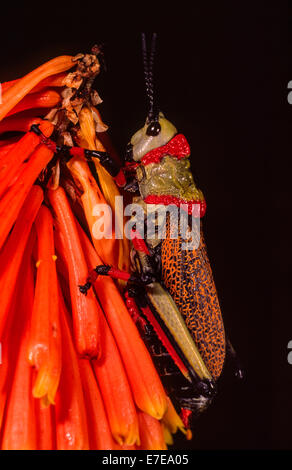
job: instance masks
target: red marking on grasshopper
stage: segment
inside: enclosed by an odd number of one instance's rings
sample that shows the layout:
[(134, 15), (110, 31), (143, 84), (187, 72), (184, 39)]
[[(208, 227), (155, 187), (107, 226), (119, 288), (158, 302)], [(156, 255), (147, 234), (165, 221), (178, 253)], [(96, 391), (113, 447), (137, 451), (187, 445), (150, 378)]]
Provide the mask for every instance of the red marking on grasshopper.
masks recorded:
[(143, 165), (147, 165), (151, 163), (159, 163), (165, 155), (170, 155), (178, 159), (184, 158), (190, 155), (190, 148), (186, 138), (183, 134), (177, 134), (174, 138), (170, 140), (167, 144), (154, 149), (150, 151), (143, 157), (141, 161)]
[(182, 205), (186, 205), (188, 209), (188, 213), (193, 215), (193, 217), (201, 217), (201, 218), (205, 215), (206, 209), (206, 204), (205, 200), (193, 200), (189, 201), (170, 195), (148, 195), (144, 200), (145, 203), (150, 204), (174, 205), (179, 207)]
[(160, 340), (170, 355), (181, 372), (189, 380), (189, 376), (187, 368), (177, 353), (161, 327), (152, 312), (148, 305), (145, 307), (141, 307), (142, 312), (146, 317), (151, 325), (152, 325)]

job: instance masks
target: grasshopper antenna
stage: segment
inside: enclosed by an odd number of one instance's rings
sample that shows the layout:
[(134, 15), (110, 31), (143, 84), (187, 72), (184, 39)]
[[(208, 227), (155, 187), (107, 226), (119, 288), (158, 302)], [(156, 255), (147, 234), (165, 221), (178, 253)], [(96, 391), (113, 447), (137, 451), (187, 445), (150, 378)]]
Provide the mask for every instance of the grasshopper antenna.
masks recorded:
[(158, 110), (155, 105), (154, 98), (154, 78), (153, 72), (154, 60), (156, 49), (157, 33), (152, 33), (150, 54), (148, 59), (146, 36), (146, 33), (142, 33), (142, 51), (144, 72), (144, 76), (146, 89), (146, 93), (148, 101), (149, 108), (147, 117), (149, 122), (158, 120)]

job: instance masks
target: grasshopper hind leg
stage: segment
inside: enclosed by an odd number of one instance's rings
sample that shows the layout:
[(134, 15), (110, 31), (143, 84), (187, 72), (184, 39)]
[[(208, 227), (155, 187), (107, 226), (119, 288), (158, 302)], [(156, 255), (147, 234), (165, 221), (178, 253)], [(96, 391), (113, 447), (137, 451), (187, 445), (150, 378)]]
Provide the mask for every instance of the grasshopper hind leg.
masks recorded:
[[(136, 310), (131, 312), (134, 321), (148, 349), (165, 388), (179, 414), (180, 414), (187, 428), (194, 418), (201, 414), (211, 403), (216, 393), (216, 385), (212, 378), (199, 378), (191, 368), (188, 369), (188, 377), (183, 373), (177, 358), (174, 354), (179, 352), (176, 345), (174, 350), (170, 349), (166, 339), (162, 336), (163, 332), (156, 323), (156, 319), (159, 317), (144, 290), (136, 286), (130, 288), (127, 294), (127, 299), (131, 298), (135, 302)], [(149, 319), (149, 307), (154, 316)], [(155, 321), (153, 326), (153, 319)]]

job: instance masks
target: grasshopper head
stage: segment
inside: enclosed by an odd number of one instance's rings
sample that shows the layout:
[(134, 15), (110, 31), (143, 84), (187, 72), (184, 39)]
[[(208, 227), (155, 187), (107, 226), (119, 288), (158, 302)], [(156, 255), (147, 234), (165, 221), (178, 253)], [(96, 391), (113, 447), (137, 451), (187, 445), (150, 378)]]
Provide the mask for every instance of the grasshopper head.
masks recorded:
[(141, 160), (143, 156), (152, 150), (166, 144), (170, 140), (177, 134), (177, 130), (173, 124), (164, 117), (163, 113), (160, 112), (157, 119), (151, 121), (147, 118), (144, 126), (133, 135), (127, 148), (127, 159), (132, 159), (135, 161)]

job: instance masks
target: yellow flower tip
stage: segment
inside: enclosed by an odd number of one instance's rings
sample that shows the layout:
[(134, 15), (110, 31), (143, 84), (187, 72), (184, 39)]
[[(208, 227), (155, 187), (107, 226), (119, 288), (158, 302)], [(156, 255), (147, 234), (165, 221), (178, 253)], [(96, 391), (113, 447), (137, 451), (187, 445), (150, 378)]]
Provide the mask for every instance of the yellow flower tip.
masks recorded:
[(171, 433), (168, 427), (163, 423), (162, 422), (162, 427), (164, 439), (167, 445), (172, 445), (173, 443), (173, 438)]
[(164, 397), (158, 397), (157, 399), (151, 398), (148, 399), (146, 403), (144, 401), (144, 406), (139, 406), (140, 409), (154, 418), (158, 420), (161, 420), (165, 415), (167, 411), (168, 407), (167, 401), (162, 398)]
[(189, 440), (191, 440), (193, 436), (192, 435), (192, 431), (189, 429), (187, 429), (186, 435), (186, 439)]
[(124, 445), (128, 446), (132, 446), (136, 444), (140, 444), (140, 438), (136, 431), (134, 432), (130, 430), (129, 432), (123, 434), (119, 433), (113, 433), (113, 436), (116, 441), (119, 445), (120, 446), (124, 446)]
[(177, 432), (178, 426), (176, 422), (166, 419), (165, 420), (165, 415), (162, 420), (162, 423), (166, 426), (167, 426), (171, 433), (174, 434)]
[(48, 378), (47, 374), (42, 372), (43, 371), (39, 371), (34, 385), (32, 393), (34, 398), (41, 398), (47, 395), (48, 391)]
[(188, 432), (188, 429), (185, 428), (183, 424), (182, 426), (178, 426), (178, 429), (186, 436)]
[(156, 410), (153, 411), (155, 412), (150, 413), (148, 410), (147, 413), (151, 416), (156, 419), (160, 421), (163, 418), (164, 414), (163, 412), (160, 412)]
[(134, 445), (136, 444), (138, 439), (132, 436), (127, 436), (123, 443), (124, 444), (130, 446)]
[(40, 265), (42, 261), (43, 260), (38, 260), (36, 263), (36, 267), (37, 269)]
[(51, 403), (50, 402), (47, 395), (46, 395), (42, 397), (41, 396), (40, 401), (41, 407), (42, 409), (47, 408), (49, 407)]
[(181, 432), (185, 434), (187, 432), (185, 428), (181, 418), (176, 411), (169, 397), (167, 397), (168, 405), (167, 411), (163, 417), (163, 422), (169, 429), (172, 434), (176, 434), (178, 428)]
[(55, 401), (56, 391), (55, 386), (53, 390), (49, 390), (47, 395), (47, 399), (49, 406), (50, 404), (55, 405)]
[(56, 255), (52, 255), (53, 262), (54, 261), (58, 260), (57, 259), (57, 256)]
[(55, 398), (59, 382), (59, 377), (52, 377), (52, 376), (46, 366), (43, 366), (38, 372), (33, 389), (32, 393), (34, 398), (38, 398), (42, 400), (42, 404), (46, 407), (50, 405), (50, 404), (55, 405)]
[(126, 436), (124, 436), (124, 440), (123, 444), (130, 446), (136, 445), (140, 445), (140, 439), (139, 430), (138, 426), (132, 426), (131, 429), (129, 429)]
[(114, 433), (113, 436), (117, 443), (121, 446), (125, 443), (123, 437), (118, 434)]

